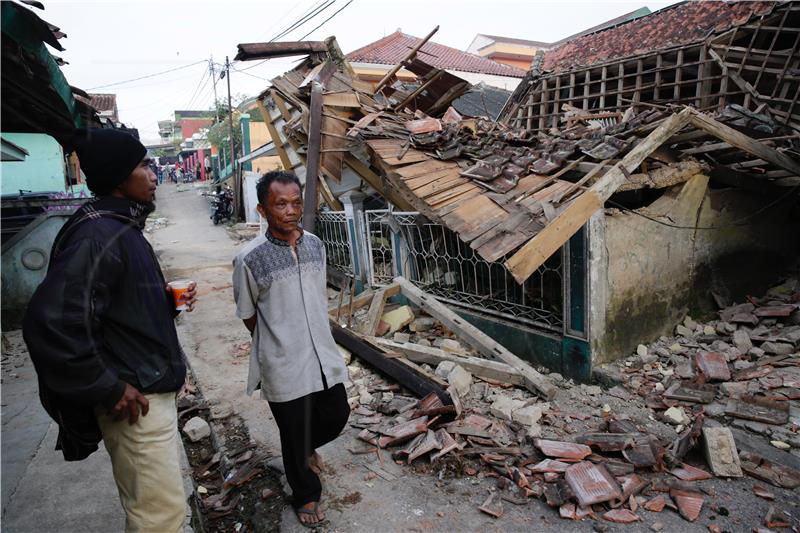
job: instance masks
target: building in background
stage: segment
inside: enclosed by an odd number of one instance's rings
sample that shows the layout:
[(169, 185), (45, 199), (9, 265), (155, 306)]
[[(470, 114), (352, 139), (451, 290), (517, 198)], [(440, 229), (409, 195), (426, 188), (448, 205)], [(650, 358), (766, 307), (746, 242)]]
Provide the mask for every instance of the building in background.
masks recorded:
[[(418, 58), (432, 66), (444, 70), (473, 84), (483, 83), (490, 86), (508, 90), (515, 89), (526, 72), (524, 68), (499, 63), (487, 58), (429, 41), (419, 51)], [(422, 39), (405, 34), (399, 29), (392, 34), (351, 52), (346, 57), (360, 80), (377, 82), (394, 66), (398, 64)], [(396, 76), (402, 81), (414, 81), (417, 77), (408, 69), (401, 69)]]
[(570, 36), (555, 42), (546, 42), (493, 35), (477, 34), (466, 50), (469, 53), (516, 68), (526, 70), (530, 68), (533, 59), (538, 51), (546, 52), (570, 40), (621, 24), (628, 21), (644, 16), (652, 12), (646, 6), (614, 18)]

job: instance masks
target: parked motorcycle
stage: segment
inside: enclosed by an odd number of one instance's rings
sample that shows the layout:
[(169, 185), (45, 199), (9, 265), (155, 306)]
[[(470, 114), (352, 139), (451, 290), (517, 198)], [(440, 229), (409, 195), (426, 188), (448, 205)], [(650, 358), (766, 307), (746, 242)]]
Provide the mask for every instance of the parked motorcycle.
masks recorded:
[(233, 216), (233, 190), (229, 187), (222, 188), (218, 187), (216, 192), (211, 194), (211, 207), (212, 213), (210, 217), (215, 225), (217, 225), (224, 220), (231, 220)]

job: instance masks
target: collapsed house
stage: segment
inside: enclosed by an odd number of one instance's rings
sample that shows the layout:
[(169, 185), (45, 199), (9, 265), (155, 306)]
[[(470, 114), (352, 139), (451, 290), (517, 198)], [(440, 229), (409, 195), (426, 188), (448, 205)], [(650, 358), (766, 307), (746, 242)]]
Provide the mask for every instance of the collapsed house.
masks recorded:
[[(332, 37), (324, 42), (240, 44), (238, 60), (309, 54), (296, 68), (273, 80), (257, 100), (284, 168), (294, 170), (305, 183), (306, 209), (303, 222), (325, 241), (330, 271), (357, 281), (359, 287), (386, 287), (398, 275), (431, 293), (520, 356), (571, 377), (587, 380), (594, 365), (630, 354), (639, 342), (663, 335), (690, 310), (715, 299), (719, 306), (753, 288), (751, 284), (798, 255), (797, 189), (800, 173), (798, 46), (800, 7), (791, 3), (684, 3), (568, 42), (537, 61), (510, 99), (498, 122), (458, 114), (449, 104), (470, 89), (470, 84), (416, 56), (423, 41), (376, 84), (358, 79)], [(400, 82), (393, 77), (402, 67), (418, 76), (416, 85)]]

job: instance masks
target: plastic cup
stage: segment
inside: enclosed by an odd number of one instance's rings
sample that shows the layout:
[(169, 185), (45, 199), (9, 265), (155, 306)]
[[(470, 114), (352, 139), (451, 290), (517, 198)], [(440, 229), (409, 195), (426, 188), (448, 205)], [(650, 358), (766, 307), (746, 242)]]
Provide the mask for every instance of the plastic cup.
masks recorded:
[(172, 293), (175, 304), (175, 309), (179, 311), (187, 310), (188, 306), (186, 300), (185, 295), (193, 281), (191, 280), (177, 280), (168, 283)]

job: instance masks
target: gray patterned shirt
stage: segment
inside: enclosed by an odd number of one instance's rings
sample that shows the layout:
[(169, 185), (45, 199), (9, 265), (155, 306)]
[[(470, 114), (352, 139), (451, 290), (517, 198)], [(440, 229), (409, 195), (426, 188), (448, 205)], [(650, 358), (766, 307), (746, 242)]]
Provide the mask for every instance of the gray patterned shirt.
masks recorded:
[(247, 393), (252, 394), (261, 382), (262, 396), (269, 401), (286, 402), (347, 381), (347, 370), (331, 334), (327, 310), (325, 249), (321, 239), (306, 231), (297, 241), (296, 250), (286, 242), (275, 238), (268, 232), (247, 244), (234, 259), (233, 287), (238, 317), (245, 320), (257, 314), (257, 322), (253, 337), (247, 388)]

